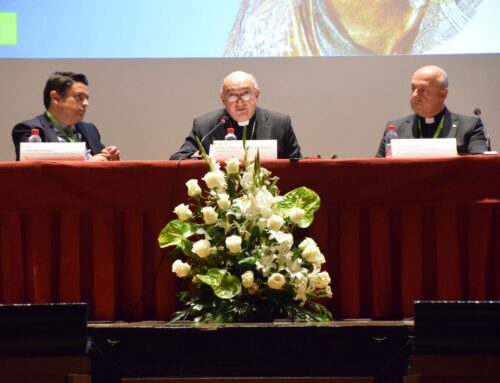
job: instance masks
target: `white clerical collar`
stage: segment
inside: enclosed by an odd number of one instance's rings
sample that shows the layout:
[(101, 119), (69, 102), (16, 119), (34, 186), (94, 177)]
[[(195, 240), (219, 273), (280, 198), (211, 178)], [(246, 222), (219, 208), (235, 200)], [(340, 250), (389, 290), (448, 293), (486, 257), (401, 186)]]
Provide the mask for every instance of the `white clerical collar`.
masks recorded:
[(433, 124), (435, 122), (435, 118), (434, 117), (430, 117), (430, 118), (425, 117), (425, 123), (428, 124)]

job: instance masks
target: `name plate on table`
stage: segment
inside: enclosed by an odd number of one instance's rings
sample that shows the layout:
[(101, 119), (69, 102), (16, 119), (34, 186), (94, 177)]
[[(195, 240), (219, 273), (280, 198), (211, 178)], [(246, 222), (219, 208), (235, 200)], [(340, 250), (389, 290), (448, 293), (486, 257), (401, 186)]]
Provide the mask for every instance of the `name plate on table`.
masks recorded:
[[(212, 156), (218, 160), (225, 160), (231, 158), (243, 159), (244, 155), (243, 142), (240, 140), (215, 140), (210, 147), (209, 155)], [(260, 159), (277, 159), (277, 140), (247, 140), (246, 143), (248, 147), (248, 156), (250, 160), (256, 157), (257, 149), (259, 152)]]
[(86, 147), (84, 142), (73, 143), (53, 142), (31, 143), (20, 143), (20, 161), (41, 160), (52, 160), (75, 161), (85, 160), (86, 156)]
[(392, 158), (408, 158), (431, 157), (450, 157), (457, 156), (456, 138), (435, 138), (437, 139), (428, 138), (426, 139), (395, 139), (391, 140), (392, 154)]

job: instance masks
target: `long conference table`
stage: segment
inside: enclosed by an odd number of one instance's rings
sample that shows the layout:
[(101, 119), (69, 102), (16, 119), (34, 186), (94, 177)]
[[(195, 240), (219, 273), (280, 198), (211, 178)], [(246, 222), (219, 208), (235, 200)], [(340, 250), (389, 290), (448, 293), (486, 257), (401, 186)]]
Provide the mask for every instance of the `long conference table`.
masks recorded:
[[(325, 302), (336, 318), (404, 319), (413, 316), (413, 300), (500, 300), (500, 156), (469, 156), (439, 159), (348, 159), (344, 160), (306, 159), (298, 161), (280, 160), (263, 162), (263, 166), (279, 177), (282, 194), (298, 186), (308, 186), (321, 196), (321, 207), (307, 233), (317, 241), (327, 260), (326, 266), (332, 277), (333, 299)], [(187, 200), (186, 180), (193, 178), (201, 178), (209, 168), (202, 160), (100, 163), (84, 162), (0, 162), (0, 304), (33, 303), (89, 302), (89, 320), (115, 321), (168, 320), (177, 307), (177, 292), (184, 287), (172, 272), (168, 252), (158, 247), (157, 238), (162, 227), (174, 217), (173, 210), (176, 205)]]

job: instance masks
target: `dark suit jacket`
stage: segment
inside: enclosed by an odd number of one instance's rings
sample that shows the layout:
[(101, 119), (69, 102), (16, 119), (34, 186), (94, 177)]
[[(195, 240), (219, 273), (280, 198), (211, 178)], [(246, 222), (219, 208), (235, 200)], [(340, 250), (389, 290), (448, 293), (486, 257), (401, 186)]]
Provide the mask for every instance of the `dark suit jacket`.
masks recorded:
[[(483, 126), (480, 118), (462, 115), (453, 113), (446, 109), (444, 116), (443, 128), (438, 138), (456, 138), (457, 142), (457, 150), (459, 154), (480, 154), (488, 150), (486, 137)], [(385, 126), (394, 125), (397, 127), (398, 138), (419, 138), (418, 120), (414, 114), (395, 121), (389, 121)], [(376, 157), (385, 157), (385, 142), (384, 138), (387, 130), (386, 128), (382, 137)]]
[[(19, 160), (20, 152), (20, 142), (28, 142), (28, 139), (31, 134), (31, 128), (38, 128), (43, 142), (59, 142), (57, 135), (54, 130), (53, 124), (45, 114), (42, 114), (31, 120), (20, 122), (12, 129), (12, 138), (15, 146), (16, 160)], [(75, 130), (81, 134), (82, 139), (86, 144), (87, 149), (90, 149), (91, 154), (94, 155), (99, 154), (105, 146), (101, 142), (100, 135), (95, 125), (84, 122), (80, 122), (75, 125)]]
[[(291, 124), (291, 120), (289, 116), (279, 113), (270, 111), (265, 109), (257, 108), (255, 113), (256, 131), (254, 139), (260, 140), (277, 139), (278, 154), (278, 158), (302, 158), (300, 147)], [(192, 130), (179, 150), (170, 157), (171, 161), (191, 157), (198, 149), (195, 137), (198, 137), (202, 142), (204, 149), (208, 153), (210, 144), (215, 140), (223, 140), (226, 134), (226, 130), (224, 126), (220, 126), (214, 129), (220, 121), (220, 118), (224, 115), (228, 115), (224, 108), (215, 112), (211, 112), (194, 119)]]

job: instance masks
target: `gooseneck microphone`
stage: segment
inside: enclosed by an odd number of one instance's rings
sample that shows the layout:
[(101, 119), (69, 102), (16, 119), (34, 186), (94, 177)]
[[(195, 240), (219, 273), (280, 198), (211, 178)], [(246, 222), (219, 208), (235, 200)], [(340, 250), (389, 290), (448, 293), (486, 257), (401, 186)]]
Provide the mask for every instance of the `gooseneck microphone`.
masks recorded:
[(207, 133), (203, 136), (200, 142), (203, 143), (205, 139), (209, 136), (218, 128), (223, 125), (225, 125), (228, 120), (228, 118), (226, 115), (222, 115), (220, 118), (218, 123)]
[(490, 137), (487, 129), (485, 125), (482, 117), (482, 113), (480, 108), (476, 107), (473, 111), (474, 114), (480, 119), (482, 124), (483, 124), (483, 130), (486, 138), (487, 150), (487, 151), (491, 151), (491, 146)]

